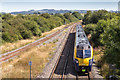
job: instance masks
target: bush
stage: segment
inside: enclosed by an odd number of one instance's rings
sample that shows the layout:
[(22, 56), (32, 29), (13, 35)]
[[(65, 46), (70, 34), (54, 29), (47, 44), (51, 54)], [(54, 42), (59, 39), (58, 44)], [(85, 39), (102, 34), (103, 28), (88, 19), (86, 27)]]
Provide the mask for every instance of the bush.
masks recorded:
[(95, 24), (87, 24), (84, 29), (87, 36), (88, 35), (94, 33), (92, 32), (96, 30), (94, 29), (98, 26)]
[(50, 18), (50, 15), (47, 13), (45, 13), (43, 14), (40, 15), (46, 18)]
[(72, 15), (68, 13), (64, 15), (65, 14), (59, 14), (51, 15), (47, 13), (43, 13), (45, 14), (36, 15), (38, 14), (26, 15), (19, 14), (15, 16), (14, 16), (10, 14), (3, 14), (2, 17), (2, 31), (1, 30), (0, 32), (2, 32), (3, 35), (2, 36), (2, 41), (5, 42), (13, 42), (18, 40), (31, 38), (33, 36), (41, 36), (42, 31), (43, 32), (50, 31), (50, 30), (55, 28), (56, 27), (60, 26), (65, 23), (73, 22), (79, 20)]
[[(98, 65), (104, 65), (102, 66), (101, 67), (101, 71), (102, 73), (105, 77), (111, 75), (111, 69), (109, 72), (109, 66), (107, 65), (111, 64), (115, 64), (116, 69), (119, 69), (120, 65), (120, 36), (119, 38), (120, 32), (120, 18), (119, 13), (111, 13), (104, 10), (100, 10), (95, 12), (88, 11), (83, 20), (84, 21), (83, 23), (87, 24), (85, 28), (85, 30), (87, 34), (91, 34), (91, 40), (93, 44), (94, 42), (94, 47), (99, 47), (100, 45), (103, 49), (102, 50), (103, 52), (102, 53), (104, 54)], [(119, 72), (119, 71), (114, 74), (120, 75), (120, 74), (118, 74)], [(95, 26), (94, 24), (95, 27), (92, 27), (94, 22)]]
[(74, 12), (71, 14), (77, 18), (77, 19), (82, 20), (83, 18), (83, 16), (78, 12)]
[(32, 36), (32, 32), (29, 30), (23, 30), (21, 33), (21, 34), (24, 40), (25, 39), (33, 37)]

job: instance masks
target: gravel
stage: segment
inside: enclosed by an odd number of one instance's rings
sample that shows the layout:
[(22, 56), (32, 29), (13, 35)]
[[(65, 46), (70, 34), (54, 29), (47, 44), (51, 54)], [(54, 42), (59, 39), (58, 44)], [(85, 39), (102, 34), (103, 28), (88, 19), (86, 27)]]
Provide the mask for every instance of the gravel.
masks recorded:
[[(46, 65), (42, 72), (35, 78), (49, 78), (50, 75), (54, 67), (54, 65), (55, 65), (58, 58), (61, 54), (62, 48), (63, 48), (69, 34), (70, 30), (70, 28), (73, 26), (70, 26), (66, 34), (60, 39), (58, 40), (61, 40), (57, 43), (59, 43), (55, 52), (53, 56), (50, 60)], [(59, 35), (61, 35), (60, 33)]]

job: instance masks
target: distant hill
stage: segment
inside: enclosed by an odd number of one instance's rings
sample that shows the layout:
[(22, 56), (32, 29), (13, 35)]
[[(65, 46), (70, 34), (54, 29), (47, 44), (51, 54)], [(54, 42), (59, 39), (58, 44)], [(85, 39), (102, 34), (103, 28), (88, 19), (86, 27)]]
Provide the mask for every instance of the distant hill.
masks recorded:
[[(62, 10), (49, 9), (43, 9), (41, 10), (35, 10), (23, 11), (15, 12), (11, 12), (11, 14), (38, 14), (49, 13), (49, 14), (62, 13), (60, 14), (69, 13), (67, 12), (71, 13), (75, 11), (76, 11), (80, 13), (87, 13), (88, 10), (64, 10), (60, 9)], [(115, 11), (112, 10), (108, 12), (112, 12), (117, 13), (117, 11)], [(5, 14), (5, 12), (2, 12), (0, 13)], [(96, 10), (90, 10), (93, 11), (98, 11)]]
[(75, 11), (78, 11), (80, 13), (87, 13), (87, 10), (61, 10), (47, 9), (44, 9), (40, 10), (33, 10), (25, 11), (15, 12), (11, 12), (11, 14), (38, 14), (47, 13), (51, 14), (60, 13), (64, 13), (71, 12), (71, 13)]

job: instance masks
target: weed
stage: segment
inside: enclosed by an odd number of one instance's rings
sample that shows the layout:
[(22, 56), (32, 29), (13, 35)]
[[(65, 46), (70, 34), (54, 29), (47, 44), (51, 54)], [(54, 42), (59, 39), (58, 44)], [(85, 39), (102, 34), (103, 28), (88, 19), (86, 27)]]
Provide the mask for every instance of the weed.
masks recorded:
[(44, 46), (46, 43), (43, 43)]
[(10, 62), (14, 60), (12, 59), (7, 60)]
[(53, 42), (48, 42), (51, 43)]

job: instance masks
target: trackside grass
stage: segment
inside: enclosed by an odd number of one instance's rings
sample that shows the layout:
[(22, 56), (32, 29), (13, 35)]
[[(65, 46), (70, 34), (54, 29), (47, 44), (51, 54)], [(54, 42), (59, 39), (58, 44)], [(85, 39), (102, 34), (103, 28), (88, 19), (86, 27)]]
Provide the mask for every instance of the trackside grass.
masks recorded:
[[(32, 48), (22, 53), (23, 54), (25, 55), (20, 55), (19, 57), (14, 60), (11, 60), (6, 63), (3, 63), (2, 67), (4, 67), (2, 75), (3, 78), (29, 78), (30, 67), (28, 63), (29, 63), (30, 59), (32, 62), (32, 78), (36, 77), (42, 70), (47, 62), (48, 62), (50, 57), (52, 56), (53, 52), (52, 52), (54, 48), (56, 46), (53, 42), (51, 43), (46, 44), (43, 46)], [(8, 67), (5, 67), (6, 66)]]
[[(35, 36), (34, 36), (30, 39), (21, 40), (11, 43), (5, 42), (7, 43), (5, 43), (0, 46), (1, 48), (1, 54), (7, 52), (14, 50), (18, 48), (26, 45), (36, 40), (42, 38), (40, 37), (45, 37), (46, 35), (58, 30), (62, 29), (63, 28), (68, 25), (69, 25), (68, 23), (67, 25), (63, 25), (59, 27), (55, 28), (50, 31), (43, 33), (42, 32), (42, 36), (39, 37)], [(73, 23), (69, 23), (71, 24)]]

